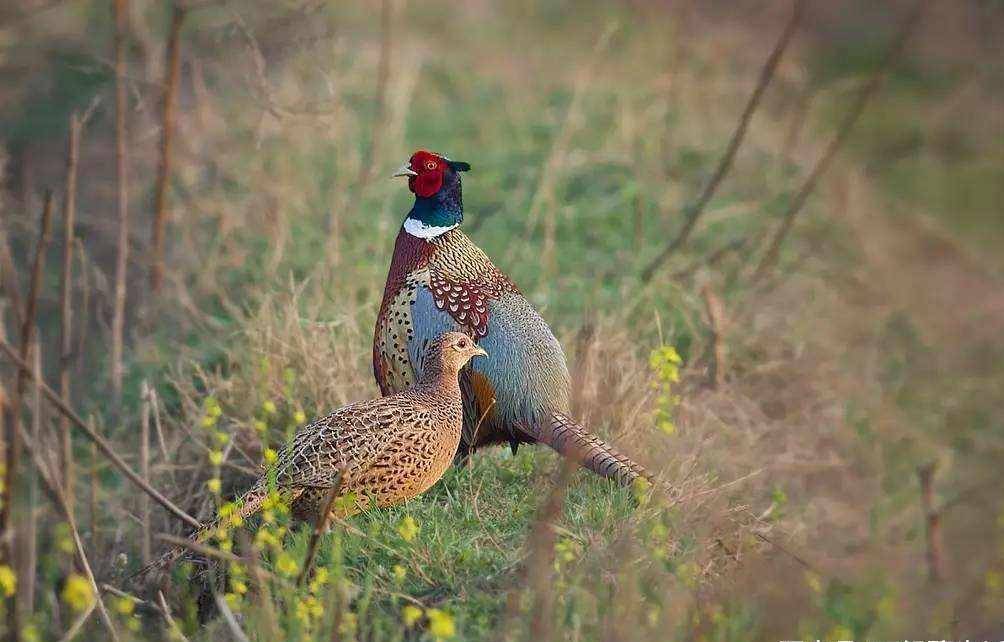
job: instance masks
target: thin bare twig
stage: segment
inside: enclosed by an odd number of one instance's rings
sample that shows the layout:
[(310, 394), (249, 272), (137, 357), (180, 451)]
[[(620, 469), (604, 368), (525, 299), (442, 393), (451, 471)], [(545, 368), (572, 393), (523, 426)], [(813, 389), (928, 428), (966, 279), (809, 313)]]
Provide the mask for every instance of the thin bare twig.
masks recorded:
[(157, 595), (158, 602), (161, 608), (161, 612), (168, 626), (174, 635), (184, 642), (187, 642), (187, 638), (185, 637), (177, 623), (174, 619), (162, 591), (158, 590)]
[(858, 94), (855, 101), (841, 122), (835, 135), (792, 200), (768, 246), (754, 274), (754, 281), (759, 281), (776, 262), (781, 245), (792, 227), (793, 221), (804, 205), (808, 197), (813, 191), (819, 179), (827, 170), (839, 151), (845, 143), (868, 102), (881, 86), (888, 71), (899, 57), (907, 41), (919, 22), (927, 5), (926, 0), (918, 0), (868, 81)]
[[(150, 454), (149, 450), (150, 432), (150, 401), (149, 386), (145, 378), (141, 384), (141, 424), (139, 449), (140, 469), (140, 474), (145, 481), (150, 482)], [(151, 554), (150, 502), (148, 495), (143, 495), (140, 499), (140, 517), (142, 529), (141, 536), (141, 559), (144, 566), (150, 562)]]
[(938, 582), (945, 578), (945, 569), (942, 538), (941, 533), (941, 512), (935, 508), (933, 482), (936, 467), (936, 463), (929, 463), (917, 469), (921, 492), (921, 498), (925, 519), (926, 542), (927, 546), (926, 557), (930, 582)]
[(17, 271), (14, 264), (6, 232), (3, 225), (0, 225), (0, 286), (2, 286), (3, 292), (10, 302), (10, 308), (14, 315), (14, 322), (19, 328), (23, 320), (23, 309), (20, 290), (17, 278)]
[[(84, 433), (111, 462), (117, 468), (138, 487), (174, 515), (195, 528), (201, 528), (201, 524), (151, 486), (134, 471), (128, 465), (115, 451), (112, 446), (99, 435), (66, 404), (62, 400), (59, 395), (43, 382), (40, 383), (41, 390), (53, 405)], [(0, 348), (13, 363), (30, 376), (34, 376), (33, 369), (23, 360), (16, 353), (7, 342), (0, 339)]]
[[(63, 259), (61, 281), (61, 310), (59, 370), (60, 395), (64, 402), (70, 403), (71, 388), (70, 365), (73, 351), (72, 340), (72, 294), (73, 254), (75, 243), (74, 231), (76, 208), (77, 176), (81, 127), (81, 119), (77, 113), (73, 113), (70, 118), (68, 141), (63, 217)], [(61, 466), (64, 491), (66, 495), (70, 512), (75, 512), (74, 476), (71, 432), (69, 420), (62, 416), (60, 420)]]
[(766, 89), (775, 73), (780, 61), (796, 30), (804, 9), (805, 0), (795, 0), (791, 16), (769, 56), (761, 72), (758, 82), (743, 111), (736, 129), (715, 171), (696, 202), (686, 209), (686, 218), (683, 226), (675, 238), (642, 270), (641, 281), (645, 283), (649, 282), (660, 266), (680, 247), (686, 242), (703, 212), (731, 167), (737, 152), (742, 143), (751, 119), (757, 108)]
[(321, 535), (325, 532), (335, 503), (341, 490), (344, 471), (340, 470), (335, 484), (330, 493), (322, 511), (317, 517), (314, 528), (311, 534), (306, 555), (299, 575), (296, 581), (296, 586), (302, 586), (311, 569)]
[[(30, 346), (35, 339), (36, 329), (36, 319), (38, 303), (44, 269), (46, 254), (51, 238), (51, 224), (53, 205), (53, 198), (51, 190), (46, 191), (38, 239), (32, 266), (20, 337), (20, 355), (23, 360), (27, 360)], [(26, 373), (19, 373), (17, 380), (17, 392), (19, 396), (24, 394), (26, 384), (28, 379)]]
[(180, 4), (175, 4), (172, 15), (172, 20), (168, 39), (165, 77), (163, 89), (161, 151), (155, 195), (155, 211), (152, 231), (150, 285), (152, 295), (156, 295), (162, 285), (164, 266), (164, 239), (167, 217), (167, 193), (171, 170), (175, 104), (180, 75), (180, 33), (186, 14), (186, 8)]
[(225, 622), (233, 637), (239, 642), (251, 642), (243, 631), (226, 601), (220, 595), (213, 587), (213, 595), (217, 606), (223, 616)]
[(711, 362), (709, 366), (709, 383), (715, 389), (724, 382), (724, 376), (726, 369), (726, 361), (724, 339), (725, 316), (722, 302), (707, 283), (701, 290), (710, 329), (712, 334), (711, 341)]
[(89, 618), (97, 606), (97, 601), (95, 600), (89, 607), (76, 618), (64, 635), (60, 638), (60, 642), (69, 642), (75, 638)]
[(374, 115), (374, 122), (369, 142), (364, 153), (357, 182), (356, 190), (360, 189), (366, 185), (372, 175), (373, 166), (377, 158), (382, 140), (386, 110), (386, 98), (390, 75), (390, 65), (393, 19), (393, 0), (382, 0), (381, 7), (381, 31), (380, 50), (377, 70)]
[[(80, 565), (91, 585), (101, 618), (107, 628), (112, 640), (119, 640), (116, 631), (103, 601), (72, 514), (68, 511), (68, 505), (61, 488), (48, 470), (32, 436), (27, 434), (22, 427), (18, 425), (22, 442), (50, 497), (62, 513), (68, 523)], [(52, 392), (40, 378), (36, 378), (36, 385), (48, 395)]]
[(127, 106), (126, 83), (126, 35), (128, 19), (128, 0), (114, 0), (115, 34), (114, 42), (115, 54), (115, 120), (118, 233), (115, 277), (111, 348), (111, 365), (110, 372), (114, 411), (118, 413), (122, 394), (124, 338), (126, 290), (129, 244), (129, 230), (126, 119)]

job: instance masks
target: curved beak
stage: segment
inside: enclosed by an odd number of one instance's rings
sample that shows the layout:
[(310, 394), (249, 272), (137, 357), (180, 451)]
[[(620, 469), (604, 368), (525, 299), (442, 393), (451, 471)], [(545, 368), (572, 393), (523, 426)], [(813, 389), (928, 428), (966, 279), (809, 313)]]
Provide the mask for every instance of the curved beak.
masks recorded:
[(475, 356), (479, 356), (488, 357), (488, 353), (482, 348), (479, 346), (475, 346)]
[(414, 171), (410, 168), (410, 163), (406, 163), (399, 168), (391, 177), (413, 177), (419, 175)]

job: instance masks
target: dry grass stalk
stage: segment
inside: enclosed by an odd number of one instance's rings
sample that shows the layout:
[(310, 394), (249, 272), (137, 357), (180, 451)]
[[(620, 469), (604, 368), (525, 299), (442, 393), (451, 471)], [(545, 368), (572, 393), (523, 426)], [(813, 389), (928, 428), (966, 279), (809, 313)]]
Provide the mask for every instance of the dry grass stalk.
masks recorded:
[[(84, 572), (91, 586), (99, 612), (112, 640), (118, 640), (118, 636), (103, 601), (73, 516), (68, 509), (68, 504), (60, 486), (48, 469), (38, 449), (37, 442), (19, 426), (21, 440), (36, 470), (43, 481), (43, 485), (51, 499), (63, 515), (68, 523), (80, 566)], [(51, 398), (54, 394), (35, 372), (29, 372), (35, 379), (37, 388)]]
[(278, 619), (276, 615), (267, 576), (261, 567), (260, 561), (260, 554), (257, 548), (246, 531), (239, 531), (239, 538), (249, 574), (254, 581), (257, 589), (256, 593), (258, 606), (264, 615), (263, 619), (267, 627), (268, 639), (281, 639), (282, 635), (278, 626)]
[(769, 56), (760, 74), (757, 84), (742, 113), (735, 131), (715, 171), (696, 202), (687, 209), (685, 222), (677, 236), (646, 266), (641, 275), (642, 282), (647, 283), (667, 258), (686, 242), (703, 212), (731, 167), (737, 152), (742, 143), (752, 117), (759, 105), (765, 91), (776, 71), (779, 63), (797, 28), (804, 9), (805, 0), (795, 0), (791, 16)]
[(302, 586), (304, 582), (310, 573), (317, 550), (321, 535), (325, 532), (341, 488), (344, 471), (339, 471), (337, 480), (328, 497), (323, 509), (317, 518), (310, 538), (306, 555), (299, 575), (296, 581), (296, 586)]
[[(2, 461), (6, 462), (10, 439), (8, 430), (13, 424), (12, 408), (10, 400), (2, 381), (0, 381), (0, 436), (2, 440), (0, 444)], [(2, 513), (0, 513), (0, 531), (5, 541), (9, 533), (7, 528), (8, 520), (8, 510), (12, 496), (10, 490), (13, 479), (8, 470), (5, 475), (3, 492), (0, 496), (2, 503)], [(0, 547), (0, 558), (9, 560), (9, 553), (6, 549), (6, 544)], [(0, 325), (0, 334), (2, 334), (2, 325)]]
[(926, 536), (926, 558), (930, 582), (939, 582), (946, 578), (945, 572), (944, 551), (941, 529), (941, 511), (935, 508), (933, 482), (936, 467), (936, 463), (930, 463), (918, 468), (917, 472), (920, 484), (922, 505), (925, 518)]
[[(149, 450), (150, 434), (150, 388), (145, 378), (141, 384), (141, 426), (139, 450), (140, 468), (140, 474), (145, 481), (150, 482), (150, 454)], [(141, 559), (144, 566), (150, 562), (151, 554), (150, 502), (148, 495), (140, 496), (141, 543)]]
[(578, 464), (563, 458), (560, 469), (552, 478), (552, 487), (544, 501), (539, 505), (537, 514), (526, 542), (527, 554), (520, 580), (508, 595), (506, 614), (507, 625), (502, 628), (510, 634), (505, 639), (510, 639), (522, 617), (521, 598), (528, 593), (533, 599), (529, 629), (529, 640), (551, 640), (551, 621), (553, 606), (553, 593), (550, 578), (554, 560), (556, 535), (555, 526), (562, 512), (568, 487)]
[[(20, 353), (21, 359), (26, 361), (29, 356), (29, 348), (35, 339), (36, 331), (36, 319), (39, 295), (43, 279), (46, 254), (51, 238), (51, 224), (53, 205), (52, 191), (46, 191), (45, 198), (39, 232), (39, 236), (34, 255), (20, 337)], [(24, 393), (28, 375), (22, 371), (18, 376), (16, 389), (19, 396)]]
[(363, 156), (356, 188), (360, 189), (366, 185), (371, 177), (373, 168), (379, 153), (385, 121), (387, 88), (390, 80), (390, 70), (391, 46), (393, 35), (393, 0), (382, 0), (381, 7), (381, 25), (380, 48), (376, 81), (374, 116), (374, 122), (369, 143)]
[(60, 638), (60, 642), (69, 642), (76, 638), (79, 633), (96, 608), (96, 600), (83, 612), (75, 619), (64, 635)]
[[(63, 240), (64, 244), (61, 283), (61, 308), (59, 374), (60, 395), (65, 402), (70, 403), (71, 389), (70, 366), (73, 352), (72, 337), (72, 291), (73, 253), (76, 242), (74, 231), (76, 212), (77, 182), (77, 169), (79, 158), (80, 135), (82, 123), (81, 119), (75, 112), (70, 118), (68, 140), (66, 176), (63, 215)], [(70, 512), (74, 512), (75, 496), (71, 430), (69, 420), (65, 417), (61, 417), (60, 422), (61, 466), (64, 488)]]
[(781, 246), (790, 230), (794, 220), (821, 177), (826, 172), (839, 151), (845, 143), (868, 102), (881, 86), (887, 73), (899, 58), (907, 41), (917, 26), (927, 5), (926, 0), (919, 0), (914, 7), (876, 68), (837, 128), (837, 133), (832, 139), (789, 205), (754, 274), (754, 281), (759, 281), (776, 263)]
[(158, 603), (160, 606), (160, 610), (167, 624), (172, 636), (176, 637), (184, 642), (187, 642), (187, 638), (182, 632), (176, 621), (174, 619), (162, 591), (158, 590), (157, 595)]
[[(17, 527), (19, 531), (18, 536), (22, 550), (19, 557), (19, 586), (18, 607), (23, 609), (24, 616), (28, 616), (35, 611), (35, 591), (37, 564), (37, 526), (38, 512), (34, 509), (38, 505), (37, 490), (37, 483), (34, 475), (29, 474), (26, 478), (27, 488), (27, 501), (25, 514), (19, 517)], [(34, 443), (40, 443), (41, 437), (43, 412), (42, 397), (37, 376), (33, 381), (31, 405), (31, 438)], [(36, 340), (31, 350), (36, 374), (41, 372), (41, 348)]]
[(160, 159), (155, 195), (155, 210), (152, 230), (150, 283), (151, 293), (156, 295), (162, 285), (164, 268), (164, 238), (168, 215), (167, 206), (167, 192), (171, 174), (172, 152), (175, 122), (176, 98), (180, 75), (180, 33), (186, 14), (185, 6), (174, 4), (171, 25), (168, 39), (165, 76), (163, 91), (162, 120)]
[[(99, 460), (96, 443), (92, 442), (90, 445), (90, 461), (88, 499), (90, 531), (92, 541), (97, 549), (102, 549), (100, 522), (98, 510), (98, 503), (100, 483), (99, 470), (98, 464)], [(91, 415), (89, 424), (92, 429), (96, 429), (93, 417)]]
[[(138, 487), (174, 515), (195, 528), (201, 528), (201, 524), (151, 486), (140, 476), (117, 454), (112, 446), (106, 441), (89, 425), (82, 419), (45, 383), (40, 381), (41, 390), (51, 403), (87, 436), (97, 447), (107, 459)], [(0, 340), (0, 348), (14, 364), (27, 374), (33, 376), (33, 370), (24, 360), (20, 359), (11, 347), (4, 341)]]
[(24, 310), (17, 278), (17, 271), (14, 265), (6, 231), (0, 224), (0, 277), (0, 285), (10, 304), (10, 309), (13, 313), (15, 322), (19, 327), (23, 320), (22, 315)]
[(213, 593), (214, 599), (217, 606), (223, 617), (228, 629), (237, 642), (250, 642), (250, 640), (241, 628), (228, 604), (214, 588)]
[(129, 231), (126, 120), (127, 102), (126, 89), (126, 32), (128, 24), (128, 0), (114, 0), (115, 34), (114, 42), (115, 56), (115, 122), (118, 232), (111, 345), (111, 361), (110, 374), (114, 409), (117, 413), (121, 400), (122, 392), (125, 313)]
[(726, 351), (723, 334), (726, 323), (724, 309), (721, 299), (714, 292), (707, 283), (700, 291), (703, 299), (711, 333), (710, 351), (711, 361), (709, 365), (709, 383), (715, 389), (724, 382), (724, 376), (726, 369)]

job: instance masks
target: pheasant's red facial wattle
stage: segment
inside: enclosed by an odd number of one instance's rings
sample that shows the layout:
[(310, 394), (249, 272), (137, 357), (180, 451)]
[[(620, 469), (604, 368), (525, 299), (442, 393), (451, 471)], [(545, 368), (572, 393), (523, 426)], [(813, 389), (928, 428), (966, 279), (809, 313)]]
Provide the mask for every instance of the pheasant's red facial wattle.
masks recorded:
[(437, 193), (443, 185), (444, 175), (447, 164), (445, 160), (437, 155), (421, 149), (410, 158), (410, 168), (418, 174), (409, 178), (409, 189), (419, 197), (428, 198)]

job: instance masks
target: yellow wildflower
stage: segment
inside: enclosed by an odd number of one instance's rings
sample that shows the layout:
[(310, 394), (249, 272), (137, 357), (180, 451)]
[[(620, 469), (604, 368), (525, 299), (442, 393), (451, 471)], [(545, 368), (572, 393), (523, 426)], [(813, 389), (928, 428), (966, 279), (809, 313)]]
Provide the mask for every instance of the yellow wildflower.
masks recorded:
[(422, 617), (422, 609), (410, 604), (404, 607), (402, 611), (402, 618), (406, 626), (410, 628)]
[(274, 449), (270, 448), (266, 448), (263, 452), (263, 457), (266, 465), (270, 465), (274, 463), (277, 459), (277, 453)]
[(265, 421), (259, 420), (253, 420), (253, 427), (257, 432), (262, 433), (267, 432), (268, 427)]
[(300, 619), (306, 624), (310, 623), (312, 619), (319, 619), (323, 614), (323, 607), (318, 599), (313, 596), (307, 596), (299, 601), (296, 606), (297, 616)]
[(242, 595), (246, 593), (248, 589), (246, 583), (240, 580), (234, 580), (232, 579), (230, 583), (233, 591), (238, 594)]
[(219, 446), (223, 446), (227, 444), (230, 440), (230, 436), (227, 432), (221, 431), (215, 431), (213, 434), (213, 439)]
[(447, 613), (439, 609), (432, 608), (427, 610), (426, 614), (429, 620), (429, 631), (435, 639), (439, 640), (452, 638), (456, 632), (453, 617)]
[(284, 552), (279, 554), (275, 564), (277, 570), (281, 575), (291, 576), (295, 575), (299, 570), (296, 562), (289, 553)]
[(33, 624), (28, 624), (22, 628), (22, 638), (23, 642), (42, 642), (37, 627)]
[(87, 579), (77, 574), (71, 574), (66, 580), (61, 596), (63, 600), (76, 612), (82, 612), (89, 608), (94, 600), (94, 594), (91, 586)]
[(228, 606), (234, 611), (239, 611), (241, 604), (241, 596), (233, 592), (229, 592), (224, 595), (224, 598)]
[(123, 596), (116, 599), (114, 603), (114, 608), (120, 615), (127, 616), (131, 615), (135, 610), (135, 603), (131, 598)]
[(208, 454), (209, 462), (214, 466), (220, 466), (223, 461), (223, 453), (218, 450), (213, 450)]
[(393, 576), (397, 583), (401, 583), (406, 579), (407, 572), (404, 566), (398, 564), (393, 566), (392, 571)]
[(416, 536), (420, 532), (420, 528), (416, 521), (410, 515), (403, 518), (397, 528), (397, 531), (404, 541), (409, 542), (413, 541)]
[(299, 409), (295, 411), (293, 417), (294, 421), (299, 425), (305, 423), (306, 419), (305, 411)]
[(217, 417), (206, 414), (202, 419), (201, 424), (203, 428), (209, 429), (214, 427), (217, 421)]
[(276, 414), (277, 410), (276, 404), (272, 400), (267, 400), (262, 404), (262, 408), (265, 413), (269, 415), (273, 415)]
[(316, 571), (309, 587), (312, 593), (316, 593), (328, 582), (329, 576), (328, 569), (325, 567), (319, 567)]
[(9, 565), (0, 565), (0, 589), (5, 597), (11, 597), (16, 591), (17, 579), (15, 574)]
[(221, 491), (221, 480), (218, 478), (211, 478), (205, 483), (210, 492), (218, 495)]

